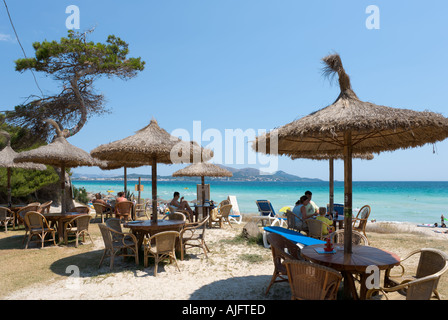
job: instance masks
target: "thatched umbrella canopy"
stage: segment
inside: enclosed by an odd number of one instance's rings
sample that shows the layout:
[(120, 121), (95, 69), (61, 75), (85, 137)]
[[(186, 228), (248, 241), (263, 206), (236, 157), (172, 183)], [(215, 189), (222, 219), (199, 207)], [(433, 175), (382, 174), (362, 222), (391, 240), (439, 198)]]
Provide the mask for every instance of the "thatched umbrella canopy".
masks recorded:
[(350, 80), (344, 69), (339, 55), (333, 54), (322, 59), (326, 66), (324, 70), (328, 75), (338, 74), (340, 90), (340, 94), (334, 103), (326, 107), (285, 125), (257, 138), (252, 147), (257, 151), (275, 154), (292, 155), (298, 152), (325, 153), (330, 155), (335, 154), (344, 154), (344, 211), (346, 232), (350, 236), (345, 239), (344, 247), (345, 253), (350, 253), (352, 248), (351, 239), (352, 205), (352, 153), (375, 153), (417, 147), (426, 144), (444, 140), (448, 135), (448, 119), (440, 114), (427, 111), (421, 112), (378, 105), (360, 100), (351, 88)]
[[(334, 203), (334, 159), (343, 159), (343, 155), (332, 155), (330, 156), (326, 154), (314, 154), (307, 153), (309, 154), (301, 153), (291, 157), (293, 160), (302, 158), (306, 159), (317, 160), (329, 160), (329, 209), (330, 213), (333, 213)], [(364, 160), (371, 160), (375, 157), (370, 153), (365, 154), (353, 154), (353, 158), (356, 158)]]
[(106, 144), (101, 145), (91, 151), (92, 156), (99, 159), (109, 161), (114, 161), (137, 162), (152, 166), (152, 191), (153, 213), (153, 220), (157, 222), (157, 163), (169, 164), (199, 162), (203, 160), (209, 160), (213, 155), (212, 151), (203, 148), (196, 143), (183, 141), (177, 137), (173, 136), (159, 126), (157, 122), (154, 118), (147, 126), (141, 129), (131, 136)]
[(234, 175), (229, 171), (221, 167), (211, 163), (205, 162), (197, 162), (199, 163), (194, 163), (188, 166), (173, 173), (172, 175), (176, 177), (179, 176), (185, 176), (194, 177), (196, 176), (201, 177), (202, 191), (202, 200), (204, 203), (205, 197), (205, 191), (204, 187), (205, 183), (204, 178), (205, 176), (212, 177), (230, 177)]
[(11, 205), (11, 170), (15, 168), (25, 169), (30, 170), (39, 170), (41, 171), (46, 170), (46, 166), (42, 164), (34, 163), (15, 163), (14, 160), (19, 154), (11, 148), (11, 137), (9, 133), (5, 131), (0, 131), (0, 134), (4, 136), (7, 140), (7, 144), (5, 148), (0, 152), (0, 167), (7, 168), (7, 187), (8, 205)]
[(69, 143), (62, 135), (62, 133), (57, 123), (54, 120), (48, 119), (45, 122), (53, 125), (56, 130), (57, 136), (50, 144), (31, 150), (22, 152), (14, 159), (14, 162), (32, 162), (45, 164), (54, 166), (61, 169), (60, 179), (61, 187), (61, 206), (62, 212), (66, 212), (65, 193), (65, 169), (81, 166), (95, 166), (100, 165), (98, 161), (90, 156), (87, 152)]

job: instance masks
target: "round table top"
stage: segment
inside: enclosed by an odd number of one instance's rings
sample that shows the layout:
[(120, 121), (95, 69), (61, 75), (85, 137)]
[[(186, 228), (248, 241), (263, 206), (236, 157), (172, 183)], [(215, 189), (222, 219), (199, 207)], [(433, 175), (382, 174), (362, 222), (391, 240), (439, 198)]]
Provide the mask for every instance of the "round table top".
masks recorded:
[[(311, 261), (322, 265), (330, 267), (339, 271), (345, 271), (364, 272), (368, 266), (373, 265), (377, 266), (381, 270), (387, 269), (400, 263), (400, 258), (395, 254), (375, 247), (358, 245), (352, 245), (352, 254), (345, 254), (342, 248), (336, 250), (336, 253), (320, 253), (316, 252), (315, 248), (323, 248), (326, 244), (318, 244), (304, 247), (301, 251), (302, 256)], [(339, 245), (335, 245), (336, 249)]]
[(179, 227), (185, 225), (185, 221), (179, 220), (159, 220), (155, 222), (151, 220), (141, 220), (139, 221), (133, 221), (125, 223), (124, 226), (125, 227), (133, 229), (149, 230), (167, 227)]
[(88, 213), (72, 212), (67, 212), (65, 213), (57, 212), (55, 213), (47, 213), (43, 214), (45, 218), (73, 218), (81, 215), (85, 215)]

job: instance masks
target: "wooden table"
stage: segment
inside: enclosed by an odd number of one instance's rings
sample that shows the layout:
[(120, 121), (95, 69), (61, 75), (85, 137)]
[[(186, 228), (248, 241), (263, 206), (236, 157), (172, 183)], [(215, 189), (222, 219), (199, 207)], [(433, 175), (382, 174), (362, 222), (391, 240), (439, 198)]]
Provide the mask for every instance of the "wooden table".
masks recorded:
[(131, 229), (131, 232), (137, 237), (138, 241), (138, 248), (142, 245), (145, 235), (151, 236), (157, 233), (165, 231), (176, 231), (180, 232), (185, 225), (185, 221), (177, 220), (159, 220), (155, 222), (151, 220), (141, 220), (141, 222), (134, 221), (125, 223), (123, 226)]
[(335, 227), (335, 232), (338, 229), (343, 229), (344, 227), (344, 215), (338, 215), (338, 218), (334, 217), (333, 222), (333, 223)]
[[(304, 247), (301, 252), (302, 256), (306, 259), (315, 263), (329, 267), (341, 272), (344, 278), (344, 290), (350, 291), (354, 299), (360, 299), (365, 300), (367, 291), (366, 284), (367, 277), (370, 275), (365, 273), (367, 266), (376, 266), (380, 270), (386, 270), (400, 264), (400, 259), (396, 254), (374, 247), (358, 245), (353, 245), (351, 254), (344, 254), (342, 247), (333, 254), (327, 253), (316, 253), (315, 248), (324, 248), (325, 244), (317, 244)], [(355, 285), (353, 275), (360, 274), (360, 293), (358, 295)]]
[(48, 222), (58, 223), (57, 224), (57, 230), (59, 241), (60, 242), (64, 242), (65, 222), (69, 221), (74, 218), (82, 215), (86, 215), (86, 213), (72, 212), (67, 212), (65, 213), (56, 213), (44, 214), (44, 216)]

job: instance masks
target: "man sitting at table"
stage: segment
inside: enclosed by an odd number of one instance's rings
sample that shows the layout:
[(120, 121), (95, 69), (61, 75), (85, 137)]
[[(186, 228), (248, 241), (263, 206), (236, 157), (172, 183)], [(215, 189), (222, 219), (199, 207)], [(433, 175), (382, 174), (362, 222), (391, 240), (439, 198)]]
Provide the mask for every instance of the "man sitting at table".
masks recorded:
[(190, 218), (193, 216), (193, 211), (186, 200), (184, 200), (184, 197), (181, 197), (179, 202), (180, 193), (178, 192), (174, 192), (173, 198), (169, 204), (169, 206), (174, 208), (176, 212), (178, 210), (189, 212)]
[(101, 193), (97, 193), (96, 195), (95, 193), (95, 199), (91, 201), (93, 202), (91, 203), (98, 203), (102, 204), (107, 207), (103, 213), (112, 213), (114, 210), (114, 208), (108, 203), (102, 199)]

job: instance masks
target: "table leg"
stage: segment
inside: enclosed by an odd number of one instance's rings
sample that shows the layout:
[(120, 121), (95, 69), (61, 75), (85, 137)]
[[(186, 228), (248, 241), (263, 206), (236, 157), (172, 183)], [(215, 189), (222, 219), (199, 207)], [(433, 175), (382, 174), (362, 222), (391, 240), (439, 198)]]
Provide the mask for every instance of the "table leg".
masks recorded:
[(356, 290), (355, 282), (353, 276), (350, 272), (342, 272), (344, 279), (344, 295), (348, 297), (351, 296), (355, 300), (359, 300), (359, 298), (358, 294)]

